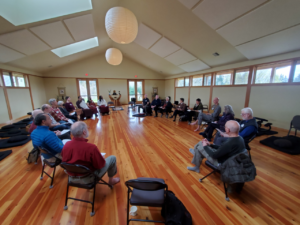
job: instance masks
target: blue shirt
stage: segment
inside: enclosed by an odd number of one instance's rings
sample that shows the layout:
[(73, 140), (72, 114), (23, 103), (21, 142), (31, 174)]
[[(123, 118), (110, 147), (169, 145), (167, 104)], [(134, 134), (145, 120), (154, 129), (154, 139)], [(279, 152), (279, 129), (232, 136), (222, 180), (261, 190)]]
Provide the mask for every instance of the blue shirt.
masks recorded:
[[(257, 128), (254, 126), (248, 126), (250, 127), (246, 127), (242, 132), (239, 132), (239, 136), (243, 137), (244, 138), (251, 135), (251, 134), (255, 135), (253, 134), (257, 132)], [(247, 119), (246, 124), (248, 121)]]
[[(56, 155), (57, 153), (61, 153), (62, 149), (63, 149), (63, 145), (62, 141), (58, 138), (54, 132), (50, 131), (48, 126), (37, 126), (37, 128), (31, 133), (31, 137), (33, 145), (35, 148), (39, 147), (43, 147), (50, 151), (53, 155)], [(53, 157), (52, 155), (48, 154), (42, 154), (45, 159), (48, 159)]]

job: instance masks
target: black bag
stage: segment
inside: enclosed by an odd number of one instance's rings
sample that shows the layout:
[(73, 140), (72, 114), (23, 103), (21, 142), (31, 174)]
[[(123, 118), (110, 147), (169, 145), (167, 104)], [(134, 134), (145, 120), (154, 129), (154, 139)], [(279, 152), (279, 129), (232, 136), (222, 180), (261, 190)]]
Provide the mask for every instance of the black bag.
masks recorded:
[(32, 152), (29, 152), (27, 157), (26, 159), (28, 163), (29, 164), (33, 162), (37, 162), (37, 160), (39, 156), (39, 150), (35, 148), (34, 148), (30, 151)]
[[(166, 194), (166, 200), (165, 204), (162, 208), (161, 214), (164, 218), (166, 222), (166, 225), (192, 225), (192, 218), (190, 214), (187, 210), (185, 206), (183, 204), (175, 195), (172, 191), (167, 191)], [(166, 213), (165, 209), (166, 207), (167, 211)]]

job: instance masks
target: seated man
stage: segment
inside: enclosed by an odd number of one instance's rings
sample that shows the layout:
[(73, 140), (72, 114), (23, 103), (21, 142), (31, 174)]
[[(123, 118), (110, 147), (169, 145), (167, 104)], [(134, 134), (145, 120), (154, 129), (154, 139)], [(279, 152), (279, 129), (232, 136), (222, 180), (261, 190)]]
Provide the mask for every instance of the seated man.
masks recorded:
[(31, 134), (37, 127), (34, 122), (35, 117), (39, 114), (43, 113), (43, 111), (39, 109), (37, 109), (33, 111), (32, 114), (33, 119), (33, 123), (31, 123), (30, 127), (28, 132)]
[(151, 106), (150, 105), (150, 101), (148, 97), (147, 99), (147, 94), (145, 94), (142, 102), (143, 112), (143, 114), (144, 112), (146, 116), (149, 115), (151, 116), (152, 114)]
[[(245, 140), (249, 139), (250, 138), (256, 133), (257, 133), (258, 127), (258, 125), (255, 118), (253, 116), (253, 110), (250, 108), (245, 108), (241, 110), (241, 112), (242, 120), (239, 122), (240, 126), (239, 135)], [(227, 135), (226, 134), (222, 132), (223, 133), (218, 132), (214, 140), (214, 144), (219, 145), (223, 143), (227, 139)]]
[(64, 121), (67, 123), (68, 123), (69, 119), (66, 117), (64, 115), (60, 110), (58, 107), (58, 104), (55, 98), (49, 100), (49, 103), (52, 109), (50, 113), (51, 115), (57, 122)]
[(63, 101), (59, 101), (57, 104), (58, 107), (62, 114), (67, 118), (72, 120), (73, 122), (78, 121), (77, 113), (76, 112), (70, 113), (65, 109)]
[(206, 114), (202, 112), (198, 114), (198, 116), (197, 120), (193, 123), (190, 124), (193, 125), (198, 124), (198, 125), (195, 131), (198, 131), (200, 128), (201, 123), (202, 125), (202, 121), (210, 122), (217, 121), (220, 113), (221, 113), (221, 108), (219, 104), (219, 98), (215, 97), (213, 101), (214, 104), (212, 108), (213, 112), (212, 114), (210, 113), (206, 113)]
[[(43, 147), (45, 148), (52, 153), (52, 154), (61, 159), (61, 154), (60, 154), (63, 148), (63, 144), (61, 140), (59, 139), (55, 133), (49, 130), (49, 126), (51, 125), (51, 120), (48, 114), (42, 113), (43, 114), (38, 114), (35, 118), (34, 122), (37, 127), (31, 134), (32, 143), (35, 148), (39, 147)], [(42, 153), (42, 156), (50, 162), (55, 162), (56, 158), (49, 154), (46, 154)]]
[(94, 113), (96, 118), (98, 116), (97, 111), (98, 113), (97, 108), (93, 107), (95, 108), (89, 108), (85, 102), (85, 100), (80, 96), (78, 96), (78, 101), (76, 103), (77, 107), (83, 110), (83, 115), (82, 113), (81, 118), (83, 121), (84, 117), (92, 117), (92, 116)]
[(154, 109), (155, 113), (155, 116), (153, 117), (157, 117), (157, 112), (159, 108), (160, 106), (161, 108), (161, 100), (159, 99), (159, 95), (156, 95), (155, 99), (153, 100), (151, 104), (151, 108)]
[(185, 116), (187, 117), (188, 123), (189, 124), (191, 123), (192, 119), (192, 117), (196, 117), (197, 119), (199, 112), (198, 112), (199, 110), (203, 111), (203, 106), (201, 102), (201, 99), (199, 98), (195, 100), (197, 101), (196, 102), (193, 108), (194, 109), (190, 109), (188, 106), (188, 109), (192, 110), (190, 111), (186, 111)]
[(191, 162), (196, 165), (193, 167), (187, 167), (188, 170), (194, 171), (200, 173), (200, 166), (204, 158), (207, 158), (213, 165), (218, 166), (224, 162), (229, 158), (239, 153), (245, 152), (246, 150), (243, 138), (239, 136), (239, 130), (240, 126), (238, 122), (232, 120), (225, 123), (225, 132), (228, 137), (226, 141), (221, 144), (220, 146), (211, 144), (205, 139), (197, 144), (194, 148), (189, 150), (194, 156)]
[(187, 107), (185, 103), (184, 102), (184, 98), (180, 98), (180, 103), (178, 107), (174, 112), (172, 116), (169, 118), (173, 118), (174, 115), (174, 121), (173, 119), (174, 123), (176, 121), (176, 117), (179, 113), (179, 116), (184, 115), (186, 110), (186, 106)]
[(161, 118), (163, 116), (163, 112), (166, 112), (166, 118), (168, 118), (168, 113), (171, 113), (172, 112), (172, 108), (173, 106), (169, 100), (169, 97), (166, 97), (166, 100), (164, 104), (160, 110), (161, 114)]
[(52, 117), (50, 113), (52, 110), (52, 109), (48, 104), (44, 104), (42, 107), (42, 111), (49, 116), (50, 120), (51, 120), (51, 124), (49, 126), (50, 130), (53, 131), (59, 130), (70, 129), (70, 124), (67, 124), (66, 121), (59, 121), (59, 123)]
[[(117, 174), (116, 157), (114, 156), (110, 156), (104, 159), (96, 145), (86, 142), (89, 135), (87, 125), (83, 122), (75, 122), (71, 128), (71, 132), (74, 138), (70, 141), (66, 143), (63, 149), (62, 154), (62, 161), (66, 163), (73, 164), (77, 164), (85, 166), (89, 168), (99, 179), (107, 172), (109, 179), (109, 184), (113, 185), (119, 182), (121, 180), (118, 178), (112, 178)], [(92, 175), (86, 176), (82, 174), (71, 174), (70, 181), (78, 183), (86, 184), (94, 182), (94, 177)]]

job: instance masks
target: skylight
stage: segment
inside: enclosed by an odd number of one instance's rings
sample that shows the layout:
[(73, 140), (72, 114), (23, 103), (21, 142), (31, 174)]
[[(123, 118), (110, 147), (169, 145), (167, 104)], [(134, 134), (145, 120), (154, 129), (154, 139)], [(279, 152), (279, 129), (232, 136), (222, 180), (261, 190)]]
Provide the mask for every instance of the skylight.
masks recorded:
[(0, 15), (11, 23), (16, 26), (35, 22), (67, 15), (92, 9), (92, 4), (91, 0), (31, 0), (0, 0)]
[(51, 50), (52, 52), (61, 58), (66, 56), (70, 55), (87, 50), (95, 47), (99, 46), (97, 37), (95, 37), (93, 38), (78, 42), (68, 45), (58, 48)]

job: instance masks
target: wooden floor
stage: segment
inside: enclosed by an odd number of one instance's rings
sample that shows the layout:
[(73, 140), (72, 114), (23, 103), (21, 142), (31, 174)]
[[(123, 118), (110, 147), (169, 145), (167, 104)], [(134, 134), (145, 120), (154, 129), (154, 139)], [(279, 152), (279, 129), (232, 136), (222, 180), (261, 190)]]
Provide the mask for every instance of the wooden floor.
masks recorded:
[[(300, 224), (300, 156), (292, 156), (261, 145), (258, 141), (267, 137), (265, 136), (256, 138), (250, 145), (252, 149), (252, 158), (257, 170), (257, 178), (252, 182), (246, 183), (241, 194), (229, 195), (231, 201), (225, 202), (223, 185), (218, 175), (212, 175), (201, 184), (198, 179), (212, 170), (202, 164), (200, 174), (188, 171), (186, 167), (191, 165), (192, 154), (187, 150), (193, 146), (202, 138), (194, 131), (195, 127), (189, 125), (185, 122), (173, 122), (172, 119), (147, 117), (143, 118), (130, 117), (132, 113), (128, 114), (125, 106), (125, 110), (95, 119), (86, 120), (90, 134), (89, 142), (96, 144), (101, 152), (117, 156), (118, 175), (121, 179), (121, 183), (117, 184), (111, 191), (107, 186), (98, 185), (96, 192), (95, 216), (90, 218), (91, 205), (72, 200), (68, 201), (68, 210), (63, 210), (66, 191), (67, 176), (60, 167), (57, 167), (53, 189), (49, 189), (50, 179), (46, 177), (40, 181), (41, 165), (40, 159), (37, 165), (33, 164), (27, 164), (25, 158), (27, 151), (32, 149), (32, 142), (23, 146), (14, 148), (11, 155), (0, 162), (0, 224), (105, 224), (126, 224), (126, 208), (127, 190), (124, 184), (126, 180), (139, 177), (155, 177), (164, 179), (169, 187), (184, 204), (193, 217), (193, 224)], [(160, 219), (160, 209), (143, 207), (138, 207), (138, 218)], [(70, 196), (87, 199), (92, 199), (92, 191), (70, 188)], [(279, 129), (279, 136), (284, 136), (288, 132)], [(131, 224), (145, 224), (137, 222), (131, 222)], [(47, 168), (48, 173), (53, 171)], [(104, 180), (109, 179), (105, 175)]]

